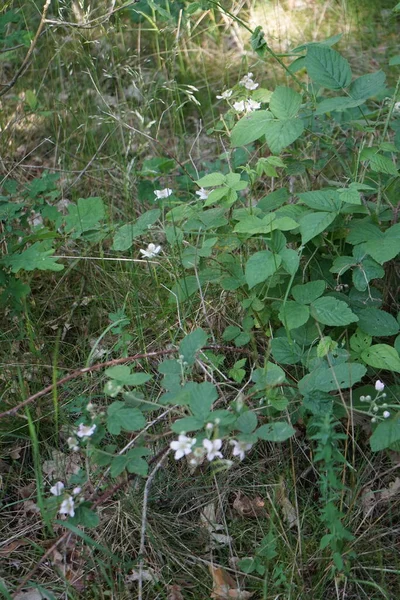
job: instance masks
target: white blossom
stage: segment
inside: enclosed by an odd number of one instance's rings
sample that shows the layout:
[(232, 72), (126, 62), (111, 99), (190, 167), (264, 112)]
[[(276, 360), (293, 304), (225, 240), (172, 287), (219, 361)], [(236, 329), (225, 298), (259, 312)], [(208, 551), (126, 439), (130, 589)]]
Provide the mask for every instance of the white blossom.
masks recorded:
[(50, 488), (50, 492), (55, 496), (59, 496), (63, 493), (64, 487), (64, 483), (60, 481), (58, 481), (55, 485)]
[(221, 452), (218, 451), (221, 449), (222, 444), (222, 440), (221, 439), (217, 439), (213, 440), (204, 439), (203, 441), (203, 445), (207, 452), (207, 459), (210, 461), (217, 457), (219, 458), (223, 458), (223, 456)]
[(390, 417), (390, 412), (386, 410), (383, 413), (383, 417), (386, 419)]
[(225, 91), (220, 94), (222, 95), (217, 95), (216, 98), (218, 99), (222, 99), (226, 100), (230, 98), (233, 92), (231, 91), (233, 90), (225, 90)]
[(253, 79), (253, 74), (254, 73), (250, 72), (242, 78), (239, 83), (241, 85), (245, 87), (246, 89), (251, 90), (256, 90), (259, 85), (260, 84), (254, 82)]
[(384, 390), (385, 386), (385, 385), (382, 381), (378, 380), (377, 380), (375, 384), (375, 390), (379, 392), (382, 392)]
[(245, 457), (245, 452), (251, 449), (253, 445), (253, 444), (245, 442), (233, 440), (232, 441), (231, 439), (230, 444), (234, 446), (233, 451), (233, 456), (239, 456), (240, 460), (243, 460)]
[(199, 188), (201, 189), (195, 192), (199, 197), (199, 199), (204, 200), (206, 200), (208, 197), (210, 192), (204, 189), (205, 188)]
[(74, 508), (74, 500), (71, 496), (67, 496), (62, 502), (58, 512), (61, 514), (65, 514), (71, 516), (69, 517), (74, 517), (75, 513)]
[(238, 112), (243, 112), (245, 109), (245, 103), (242, 99), (242, 101), (240, 101), (233, 103), (233, 108)]
[(68, 448), (73, 451), (78, 451), (79, 449), (78, 441), (73, 437), (68, 437), (67, 440)]
[(261, 107), (261, 103), (253, 100), (251, 99), (249, 99), (246, 103), (246, 107), (248, 112), (250, 112), (258, 109)]
[(88, 437), (92, 436), (96, 429), (96, 424), (89, 425), (85, 425), (81, 423), (78, 428), (76, 435), (80, 438)]
[(152, 258), (156, 256), (161, 250), (161, 246), (156, 246), (155, 244), (151, 243), (149, 243), (147, 248), (146, 250), (142, 249), (140, 249), (140, 253), (146, 258)]
[(177, 440), (170, 443), (170, 448), (175, 451), (174, 460), (178, 460), (184, 456), (190, 454), (192, 451), (192, 446), (196, 443), (196, 439), (192, 439), (183, 434), (180, 434)]
[(154, 193), (156, 197), (156, 199), (162, 199), (167, 198), (171, 195), (173, 194), (173, 190), (169, 188), (164, 188), (166, 189), (158, 190), (154, 190)]
[(77, 495), (81, 493), (82, 489), (82, 488), (78, 486), (79, 487), (75, 487), (72, 492), (74, 494), (72, 495)]
[(238, 112), (251, 112), (260, 108), (262, 104), (251, 99), (248, 100), (244, 101), (244, 100), (236, 102), (233, 104), (233, 108)]

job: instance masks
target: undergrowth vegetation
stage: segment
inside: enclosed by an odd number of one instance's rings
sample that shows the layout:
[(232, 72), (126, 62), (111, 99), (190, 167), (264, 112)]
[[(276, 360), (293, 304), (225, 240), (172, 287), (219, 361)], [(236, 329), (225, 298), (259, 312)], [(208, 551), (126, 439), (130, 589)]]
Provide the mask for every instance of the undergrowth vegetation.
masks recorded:
[(36, 3), (8, 0), (0, 13), (0, 280), (1, 332), (0, 459), (1, 545), (0, 590), (7, 599), (67, 598), (218, 599), (396, 598), (400, 594), (399, 528), (400, 374), (399, 250), (400, 55), (396, 46), (400, 5), (310, 0), (279, 2), (156, 1), (87, 3), (79, 0)]

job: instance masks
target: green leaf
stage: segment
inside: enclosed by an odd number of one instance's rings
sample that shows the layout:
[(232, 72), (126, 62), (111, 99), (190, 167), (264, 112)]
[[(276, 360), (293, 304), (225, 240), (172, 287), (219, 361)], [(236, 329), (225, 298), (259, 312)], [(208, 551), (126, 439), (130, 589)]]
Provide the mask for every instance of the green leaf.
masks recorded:
[(251, 46), (254, 51), (260, 56), (264, 56), (267, 46), (267, 44), (264, 38), (265, 34), (263, 31), (261, 26), (257, 26), (254, 30), (251, 36), (250, 41)]
[(291, 118), (293, 119), (281, 120), (271, 120), (266, 122), (264, 134), (268, 145), (272, 153), (278, 154), (285, 148), (291, 144), (300, 137), (304, 130), (304, 124), (302, 120), (298, 118)]
[(294, 249), (284, 247), (279, 253), (282, 259), (282, 265), (286, 272), (290, 275), (294, 275), (297, 271), (299, 267), (300, 263), (300, 257), (298, 253)]
[(193, 365), (195, 361), (196, 354), (207, 342), (208, 336), (204, 330), (199, 327), (185, 337), (181, 342), (179, 348), (180, 355), (182, 355), (184, 361), (188, 363), (188, 365)]
[(380, 422), (374, 431), (370, 439), (371, 450), (374, 452), (380, 451), (395, 445), (400, 441), (400, 419), (398, 413), (395, 418), (387, 419), (382, 422)]
[(204, 188), (210, 187), (214, 187), (219, 186), (225, 184), (226, 178), (222, 173), (218, 172), (214, 172), (207, 175), (203, 177), (196, 181), (197, 185)]
[(396, 166), (393, 162), (392, 159), (383, 155), (377, 153), (370, 157), (370, 166), (373, 171), (396, 176), (398, 175), (398, 170)]
[(366, 366), (355, 363), (343, 363), (332, 367), (319, 367), (308, 374), (301, 379), (298, 384), (299, 390), (303, 396), (308, 395), (315, 391), (329, 392), (351, 387), (361, 380), (367, 372)]
[(350, 341), (350, 348), (358, 354), (367, 349), (371, 346), (372, 341), (372, 337), (364, 332), (357, 328), (356, 332), (351, 336)]
[(376, 234), (373, 239), (366, 237), (361, 241), (364, 241), (363, 248), (370, 256), (380, 264), (382, 264), (396, 257), (400, 252), (400, 224), (395, 224), (387, 230), (384, 234), (379, 230), (379, 234)]
[(259, 283), (265, 281), (277, 271), (283, 259), (278, 255), (274, 254), (267, 250), (254, 253), (247, 262), (245, 268), (245, 279), (250, 289)]
[(308, 410), (314, 415), (323, 416), (332, 412), (333, 402), (333, 397), (318, 390), (305, 394), (303, 398), (303, 406)]
[(99, 516), (93, 511), (89, 508), (88, 503), (85, 502), (78, 505), (75, 510), (75, 516), (70, 520), (71, 524), (80, 525), (84, 527), (91, 528), (97, 527), (100, 521)]
[(396, 335), (399, 331), (399, 324), (393, 316), (385, 311), (370, 307), (362, 310), (358, 313), (359, 320), (358, 325), (362, 331), (369, 335), (378, 337)]
[(373, 96), (380, 94), (385, 87), (386, 74), (381, 70), (376, 72), (366, 74), (355, 79), (351, 84), (349, 90), (349, 95), (355, 100), (365, 100)]
[(105, 370), (105, 374), (112, 379), (123, 385), (136, 386), (144, 384), (152, 378), (152, 376), (148, 374), (144, 373), (131, 373), (131, 367), (124, 365), (117, 365), (117, 366), (109, 368)]
[(13, 253), (5, 256), (0, 262), (5, 266), (10, 268), (13, 273), (17, 273), (21, 270), (32, 271), (36, 269), (41, 270), (59, 271), (64, 269), (63, 265), (56, 262), (59, 259), (50, 257), (56, 251), (53, 249), (48, 249), (48, 241), (43, 241), (41, 242), (36, 242), (19, 254)]
[(326, 325), (337, 326), (343, 326), (358, 321), (358, 317), (352, 312), (346, 303), (335, 298), (331, 297), (324, 297), (316, 300), (311, 304), (311, 315), (319, 322)]
[(301, 95), (288, 87), (282, 86), (277, 86), (270, 99), (269, 108), (275, 117), (280, 120), (291, 119), (296, 116), (301, 105), (302, 99)]
[(317, 212), (315, 213), (307, 214), (300, 219), (300, 230), (302, 238), (302, 244), (305, 244), (319, 234), (326, 230), (329, 225), (335, 220), (336, 216), (334, 213), (322, 212)]
[(255, 434), (261, 439), (266, 441), (275, 442), (284, 442), (295, 434), (295, 430), (289, 423), (285, 422), (274, 422), (262, 426), (255, 431)]
[(315, 210), (329, 212), (339, 212), (341, 205), (341, 200), (337, 190), (321, 189), (316, 191), (300, 193), (298, 196), (302, 203)]
[(185, 417), (187, 418), (180, 419), (174, 422), (171, 426), (172, 431), (179, 434), (198, 430), (203, 428), (204, 424), (204, 420), (193, 417)]
[(298, 303), (294, 301), (286, 301), (286, 303), (283, 303), (280, 309), (279, 314), (279, 318), (284, 326), (289, 330), (300, 327), (305, 324), (308, 320), (310, 315), (309, 307)]
[(383, 369), (400, 373), (400, 357), (395, 348), (386, 344), (378, 344), (370, 347), (362, 352), (361, 359), (368, 365), (377, 369)]
[(210, 382), (205, 382), (193, 384), (191, 391), (191, 395), (189, 405), (194, 417), (197, 419), (205, 421), (209, 415), (212, 405), (218, 397), (218, 393), (216, 387)]
[(321, 280), (315, 280), (302, 285), (297, 285), (293, 287), (291, 291), (294, 298), (298, 303), (308, 305), (306, 304), (310, 304), (324, 293), (326, 286), (325, 281)]
[(114, 236), (112, 249), (118, 251), (123, 251), (127, 250), (132, 246), (134, 239), (148, 232), (149, 229), (159, 218), (162, 212), (158, 209), (152, 209), (142, 214), (135, 223), (129, 223), (118, 228)]
[(250, 113), (241, 118), (232, 129), (231, 136), (231, 142), (234, 147), (244, 146), (260, 138), (264, 135), (268, 124), (273, 118), (273, 116), (271, 112), (267, 110), (259, 110)]
[(281, 337), (275, 337), (271, 342), (271, 352), (274, 359), (277, 363), (284, 364), (289, 364), (293, 365), (299, 363), (303, 354), (301, 347), (295, 342), (290, 342), (287, 338)]
[(249, 235), (261, 234), (266, 233), (271, 233), (273, 230), (273, 222), (276, 218), (275, 213), (269, 213), (261, 219), (254, 215), (249, 215), (241, 219), (234, 228), (234, 233), (245, 233)]
[(339, 96), (341, 97), (329, 98), (325, 99), (318, 103), (316, 109), (315, 114), (320, 115), (329, 112), (342, 111), (359, 106), (366, 101), (362, 99), (355, 100), (350, 97), (346, 96)]
[(117, 401), (112, 403), (108, 408), (107, 413), (107, 428), (110, 433), (114, 435), (119, 435), (122, 429), (129, 431), (136, 431), (141, 429), (146, 425), (146, 420), (142, 413), (139, 409), (126, 407), (125, 403)]
[(68, 214), (65, 218), (65, 230), (67, 233), (74, 232), (72, 236), (74, 238), (78, 238), (85, 232), (99, 227), (99, 223), (105, 216), (105, 210), (103, 200), (99, 197), (92, 197), (87, 199), (79, 198), (76, 205), (71, 203), (68, 207)]
[(363, 258), (362, 262), (357, 264), (357, 267), (353, 269), (352, 277), (355, 288), (360, 291), (366, 291), (369, 287), (369, 282), (374, 279), (379, 279), (384, 277), (385, 273), (384, 269), (375, 261), (371, 258), (367, 257)]
[(338, 52), (328, 47), (315, 45), (308, 47), (305, 62), (306, 69), (311, 79), (321, 86), (333, 90), (339, 90), (347, 87), (351, 84), (352, 73), (348, 61), (341, 56)]
[(238, 418), (235, 425), (235, 429), (237, 429), (245, 434), (252, 433), (257, 425), (257, 416), (254, 412), (249, 410), (241, 414)]
[(280, 188), (264, 197), (258, 202), (257, 207), (261, 209), (264, 212), (270, 212), (277, 209), (289, 199), (289, 194), (287, 188)]
[(389, 61), (389, 66), (393, 66), (400, 65), (400, 55), (396, 55), (392, 57), (391, 57)]

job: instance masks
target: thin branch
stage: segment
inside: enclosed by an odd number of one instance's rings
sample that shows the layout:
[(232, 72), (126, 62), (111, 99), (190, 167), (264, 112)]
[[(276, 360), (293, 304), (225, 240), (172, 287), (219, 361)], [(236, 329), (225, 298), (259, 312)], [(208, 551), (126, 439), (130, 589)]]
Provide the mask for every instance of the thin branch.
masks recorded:
[(51, 2), (51, 0), (46, 0), (43, 9), (39, 26), (35, 35), (32, 41), (29, 49), (20, 67), (17, 71), (14, 76), (9, 83), (5, 84), (0, 84), (5, 87), (0, 93), (0, 97), (9, 91), (16, 83), (20, 77), (25, 71), (28, 66), (30, 60), (35, 48), (43, 29), (46, 20), (46, 16)]
[[(99, 371), (104, 368), (126, 363), (134, 362), (134, 361), (167, 355), (173, 353), (177, 353), (179, 349), (165, 349), (146, 353), (142, 353), (127, 357), (115, 359), (106, 362), (93, 365), (89, 367), (79, 369), (74, 371), (68, 375), (47, 386), (38, 392), (30, 396), (26, 399), (12, 408), (0, 413), (0, 419), (5, 417), (14, 415), (27, 405), (44, 396), (50, 392), (55, 388), (74, 379), (78, 378), (87, 373)], [(209, 346), (204, 346), (203, 349), (214, 350), (221, 350), (233, 352), (249, 353), (245, 349), (219, 345), (211, 345)]]
[(143, 497), (141, 532), (139, 552), (139, 567), (138, 590), (138, 600), (142, 600), (143, 586), (143, 567), (146, 537), (147, 517), (147, 511), (149, 491), (156, 473), (162, 465), (169, 453), (169, 448), (168, 448), (154, 468), (147, 480), (145, 485)]

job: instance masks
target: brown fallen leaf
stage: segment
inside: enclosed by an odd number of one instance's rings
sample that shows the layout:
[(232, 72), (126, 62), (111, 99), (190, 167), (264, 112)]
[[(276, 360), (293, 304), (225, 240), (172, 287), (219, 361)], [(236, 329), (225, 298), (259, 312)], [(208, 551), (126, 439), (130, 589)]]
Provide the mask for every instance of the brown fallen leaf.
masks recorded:
[(250, 518), (265, 517), (269, 516), (265, 508), (265, 502), (259, 495), (254, 498), (250, 498), (239, 491), (237, 494), (232, 506), (233, 508), (240, 516)]
[(400, 494), (400, 478), (396, 477), (394, 481), (390, 483), (388, 488), (384, 488), (384, 489), (380, 491), (380, 501), (387, 501), (389, 500), (398, 494)]
[(376, 505), (376, 500), (375, 493), (369, 488), (365, 488), (362, 493), (361, 498), (361, 504), (364, 518), (371, 516), (373, 512)]
[(276, 499), (281, 508), (283, 516), (289, 527), (290, 528), (298, 526), (298, 518), (296, 509), (290, 501), (286, 494), (286, 486), (282, 477), (280, 483), (277, 489)]
[(210, 537), (210, 543), (206, 549), (211, 549), (223, 545), (229, 545), (232, 541), (231, 536), (219, 532), (225, 529), (223, 525), (216, 522), (217, 518), (216, 516), (215, 505), (211, 502), (203, 508), (200, 517), (201, 525), (207, 529), (209, 533)]
[(19, 547), (24, 546), (29, 544), (29, 540), (19, 539), (21, 540), (16, 540), (7, 545), (0, 548), (0, 558), (4, 558), (8, 557), (11, 553), (18, 549)]
[(246, 600), (252, 597), (254, 593), (240, 590), (237, 586), (237, 582), (233, 579), (229, 573), (222, 568), (209, 565), (210, 572), (213, 580), (213, 591), (210, 597), (216, 600), (227, 600), (231, 599), (242, 600)]
[(70, 475), (76, 474), (79, 470), (81, 465), (82, 459), (79, 453), (72, 452), (68, 455), (58, 450), (52, 450), (52, 458), (43, 462), (42, 468), (44, 473), (52, 480), (59, 480), (63, 481)]
[(181, 586), (174, 584), (176, 585), (168, 585), (167, 588), (169, 592), (168, 597), (167, 595), (167, 600), (184, 600), (184, 598), (181, 592)]
[(371, 516), (379, 503), (384, 503), (389, 501), (400, 493), (400, 478), (396, 477), (394, 481), (390, 483), (388, 487), (380, 490), (374, 491), (369, 488), (365, 488), (361, 496), (361, 503), (363, 511), (364, 517)]

